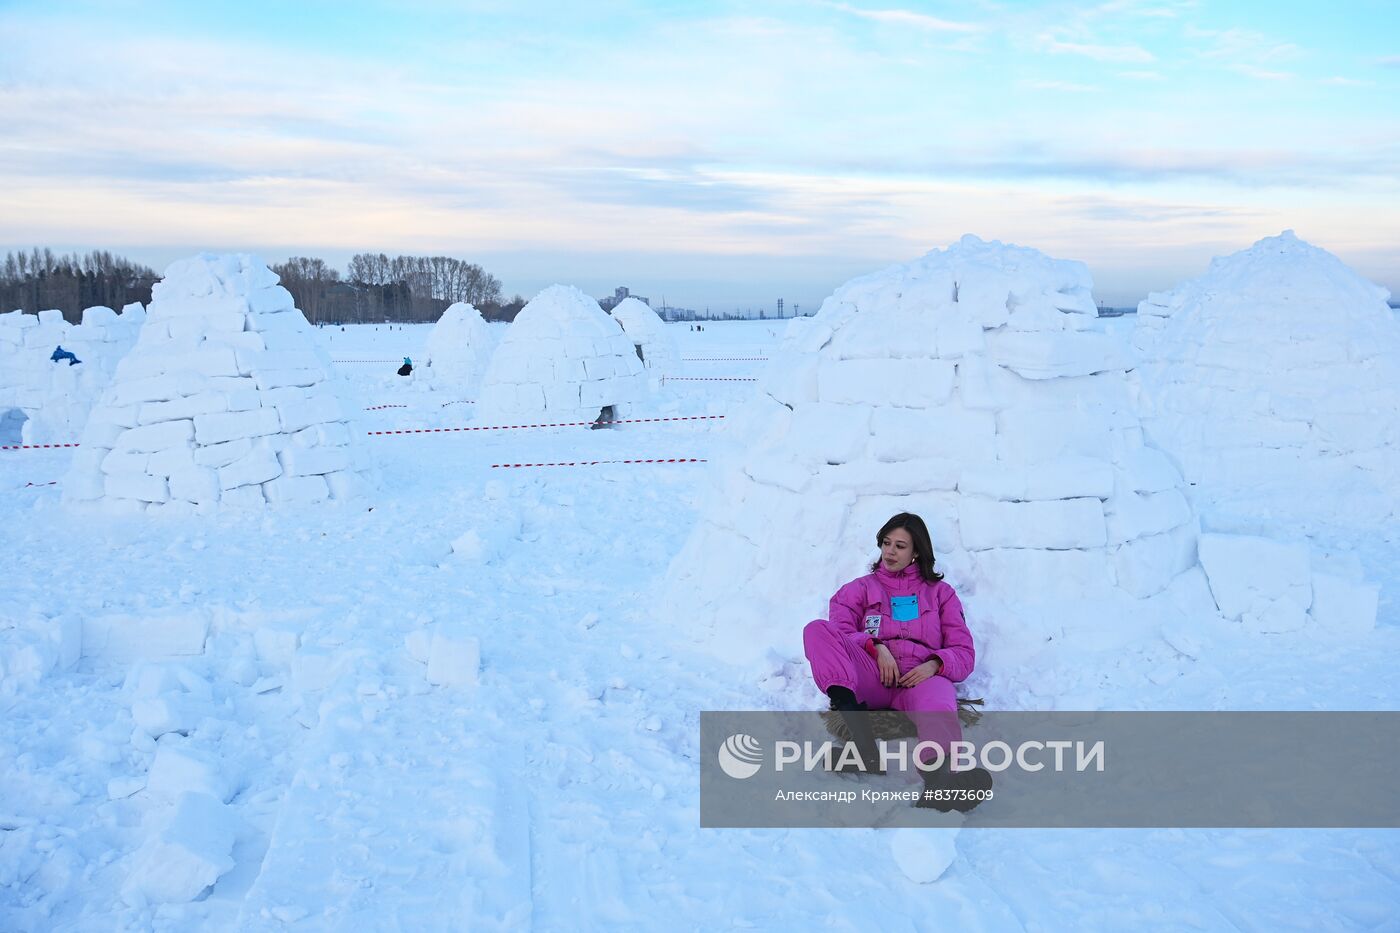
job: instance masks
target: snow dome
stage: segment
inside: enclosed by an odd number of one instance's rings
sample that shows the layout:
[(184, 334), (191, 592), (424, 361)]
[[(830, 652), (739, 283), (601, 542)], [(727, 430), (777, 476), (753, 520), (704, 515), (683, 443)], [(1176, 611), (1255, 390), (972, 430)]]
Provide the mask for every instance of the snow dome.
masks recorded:
[[(145, 313), (140, 303), (132, 303), (119, 314), (106, 306), (85, 309), (80, 326), (69, 325), (58, 310), (47, 310), (31, 316), (15, 311), (0, 315), (0, 444), (52, 444), (76, 442), (93, 404), (112, 377), (116, 364), (134, 343)], [(75, 354), (80, 364), (50, 358), (59, 345)]]
[(552, 418), (595, 419), (609, 406), (614, 417), (622, 416), (621, 406), (638, 401), (645, 391), (645, 375), (632, 343), (619, 324), (603, 312), (595, 300), (575, 288), (557, 285), (545, 289), (521, 310), (494, 353), (484, 379), (477, 406), (478, 415), (487, 419), (549, 413)]
[(351, 497), (361, 488), (365, 466), (344, 405), (338, 399), (328, 356), (317, 346), (309, 325), (273, 272), (254, 256), (204, 254), (172, 264), (156, 288), (135, 348), (121, 362), (89, 419), (64, 488), (65, 501), (96, 501), (137, 510), (159, 505), (186, 508), (222, 506), (261, 507), (267, 503), (304, 502)]
[(435, 382), (457, 387), (464, 391), (474, 391), (480, 382), (488, 366), (496, 338), (480, 313), (470, 303), (456, 302), (446, 309), (428, 336), (424, 348), (425, 362), (419, 374), (429, 373)]
[(634, 297), (627, 297), (611, 310), (612, 317), (619, 322), (637, 350), (646, 368), (659, 375), (679, 374), (680, 357), (674, 341), (666, 331), (664, 322), (647, 304)]
[(1140, 305), (1134, 339), (1142, 355), (1140, 409), (1149, 438), (1173, 457), (1199, 497), (1210, 501), (1211, 518), (1244, 531), (1285, 523), (1298, 533), (1322, 523), (1379, 524), (1392, 521), (1400, 472), (1400, 413), (1393, 402), (1400, 383), (1400, 334), (1385, 289), (1362, 278), (1335, 257), (1287, 232), (1215, 261), (1205, 274), (1166, 293), (1154, 293)]
[[(939, 566), (978, 617), (979, 651), (1025, 658), (1064, 637), (1088, 609), (1114, 617), (1114, 637), (1132, 639), (1146, 620), (1142, 599), (1160, 593), (1196, 563), (1197, 523), (1168, 457), (1145, 444), (1125, 375), (1131, 358), (1122, 342), (1097, 330), (1090, 275), (1083, 264), (968, 236), (948, 249), (847, 283), (825, 301), (815, 318), (792, 329), (737, 427), (739, 455), (727, 468), (696, 530), (670, 568), (668, 604), (686, 606), (700, 641), (731, 658), (800, 652), (802, 625), (826, 614), (828, 597), (842, 583), (866, 572), (876, 553), (873, 536), (891, 514), (918, 512), (930, 526)], [(1198, 570), (1184, 585), (1203, 612), (1215, 611)]]

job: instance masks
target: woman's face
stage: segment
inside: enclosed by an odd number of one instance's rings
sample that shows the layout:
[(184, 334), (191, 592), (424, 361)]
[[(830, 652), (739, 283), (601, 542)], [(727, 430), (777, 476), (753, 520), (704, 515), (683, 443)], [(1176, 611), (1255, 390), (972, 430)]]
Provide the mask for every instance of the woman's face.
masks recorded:
[(881, 557), (882, 563), (886, 570), (893, 572), (900, 572), (915, 559), (911, 536), (906, 529), (896, 528), (888, 533), (881, 542)]

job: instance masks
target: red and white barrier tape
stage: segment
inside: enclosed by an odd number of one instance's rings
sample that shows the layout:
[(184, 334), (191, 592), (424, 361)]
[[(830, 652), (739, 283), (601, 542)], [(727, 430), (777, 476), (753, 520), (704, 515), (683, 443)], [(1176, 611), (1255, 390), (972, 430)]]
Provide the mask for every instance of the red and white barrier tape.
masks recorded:
[(663, 459), (633, 459), (613, 460), (548, 462), (542, 463), (512, 463), (492, 464), (490, 468), (520, 468), (543, 467), (571, 467), (618, 464), (657, 464), (706, 463), (707, 459), (699, 458), (667, 458)]
[(734, 381), (745, 382), (749, 382), (758, 381), (757, 378), (751, 377), (681, 377), (667, 376), (662, 379), (663, 382), (672, 381), (723, 381), (730, 382)]
[(363, 363), (380, 364), (397, 363), (402, 364), (402, 358), (395, 360), (381, 360), (359, 359), (337, 360), (330, 361), (337, 364), (342, 363)]
[(13, 445), (8, 445), (0, 446), (0, 450), (39, 449), (68, 448), (75, 448), (81, 445), (77, 443), (59, 443), (61, 444)]
[(408, 408), (409, 406), (402, 404), (384, 404), (386, 405), (381, 405), (366, 407), (364, 411), (370, 411), (395, 408)]
[(768, 357), (736, 357), (732, 358), (720, 357), (703, 357), (699, 358), (682, 358), (682, 361), (767, 361)]
[(475, 404), (475, 400), (459, 400), (455, 401), (450, 401), (446, 403), (443, 403), (441, 407), (447, 407), (451, 405), (458, 404)]
[(481, 431), (561, 427), (567, 427), (639, 423), (711, 420), (725, 419), (726, 415), (710, 415), (708, 416), (689, 416), (662, 418), (620, 419), (613, 421), (601, 421), (507, 425), (472, 426), (426, 429), (407, 429), (367, 432), (372, 436)]

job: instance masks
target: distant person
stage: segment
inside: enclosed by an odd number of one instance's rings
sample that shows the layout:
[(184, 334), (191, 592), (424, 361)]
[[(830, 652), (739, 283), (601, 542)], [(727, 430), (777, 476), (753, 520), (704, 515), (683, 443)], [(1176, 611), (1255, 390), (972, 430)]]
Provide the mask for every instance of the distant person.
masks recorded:
[[(961, 739), (954, 684), (971, 675), (975, 661), (974, 646), (957, 593), (934, 568), (934, 554), (927, 526), (917, 514), (899, 513), (888, 520), (876, 535), (881, 557), (871, 566), (872, 573), (845, 584), (830, 598), (828, 618), (811, 621), (803, 631), (804, 648), (815, 682), (828, 696), (831, 709), (841, 713), (866, 774), (881, 772), (878, 745), (866, 711), (894, 709), (910, 714), (921, 741), (941, 746), (945, 758), (938, 768), (922, 772), (926, 789), (945, 793), (920, 800), (918, 805), (943, 810), (971, 810), (980, 800), (964, 793), (991, 790), (991, 775), (981, 767), (952, 772), (947, 758), (950, 743)], [(936, 757), (931, 748), (920, 752), (925, 763)]]
[(401, 376), (410, 376), (413, 370), (413, 366), (410, 358), (405, 356), (402, 366), (397, 370), (397, 374)]
[(76, 365), (81, 362), (72, 351), (64, 350), (59, 344), (51, 356), (51, 361), (56, 362), (66, 359), (70, 366)]

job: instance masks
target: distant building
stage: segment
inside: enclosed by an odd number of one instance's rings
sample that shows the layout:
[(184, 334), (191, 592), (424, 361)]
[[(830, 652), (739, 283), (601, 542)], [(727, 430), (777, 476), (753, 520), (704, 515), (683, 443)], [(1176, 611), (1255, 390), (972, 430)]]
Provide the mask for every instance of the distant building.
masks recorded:
[(649, 298), (631, 294), (627, 287), (617, 287), (614, 292), (613, 296), (600, 299), (598, 303), (603, 310), (609, 312), (626, 298), (632, 297), (650, 306), (651, 303)]

